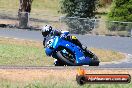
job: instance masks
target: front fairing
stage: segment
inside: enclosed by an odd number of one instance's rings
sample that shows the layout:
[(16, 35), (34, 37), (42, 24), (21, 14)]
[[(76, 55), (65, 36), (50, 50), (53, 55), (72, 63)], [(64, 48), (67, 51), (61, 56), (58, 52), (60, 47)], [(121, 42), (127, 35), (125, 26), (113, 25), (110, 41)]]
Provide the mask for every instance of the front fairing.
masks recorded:
[(52, 37), (47, 41), (45, 51), (46, 55), (51, 56), (54, 51), (57, 47), (58, 41), (59, 41), (59, 37), (58, 36), (54, 36)]
[(45, 48), (45, 52), (47, 56), (51, 56), (53, 51), (53, 49), (49, 48)]

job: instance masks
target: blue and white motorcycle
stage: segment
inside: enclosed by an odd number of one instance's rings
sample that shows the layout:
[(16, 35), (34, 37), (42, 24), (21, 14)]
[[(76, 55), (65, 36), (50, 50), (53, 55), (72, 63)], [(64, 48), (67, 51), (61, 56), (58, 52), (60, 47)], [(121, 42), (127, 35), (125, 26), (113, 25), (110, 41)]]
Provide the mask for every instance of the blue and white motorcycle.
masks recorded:
[[(84, 65), (95, 66), (99, 66), (100, 61), (99, 60), (97, 56), (90, 51), (88, 49), (87, 52), (84, 52), (83, 49), (80, 48), (80, 47), (73, 43), (67, 40), (63, 37), (57, 36), (51, 36), (50, 39), (49, 38), (45, 45), (45, 52), (47, 56), (53, 56), (51, 57), (55, 58), (56, 61), (54, 62), (55, 66), (80, 66)], [(67, 31), (63, 33), (66, 34), (64, 35), (68, 35), (70, 33)]]

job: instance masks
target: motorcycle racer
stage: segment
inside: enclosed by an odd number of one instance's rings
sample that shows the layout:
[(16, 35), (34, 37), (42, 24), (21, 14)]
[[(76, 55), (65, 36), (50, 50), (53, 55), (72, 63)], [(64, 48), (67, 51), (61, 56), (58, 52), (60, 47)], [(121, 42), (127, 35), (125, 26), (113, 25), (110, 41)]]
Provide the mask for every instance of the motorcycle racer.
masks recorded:
[[(44, 38), (43, 43), (44, 47), (45, 46), (46, 38), (50, 36), (59, 36), (66, 39), (67, 40), (75, 44), (81, 48), (84, 52), (85, 54), (85, 52), (90, 54), (87, 55), (90, 55), (92, 58), (92, 56), (89, 51), (88, 51), (86, 46), (83, 46), (79, 40), (78, 40), (76, 36), (70, 35), (68, 31), (62, 31), (57, 29), (55, 29), (51, 26), (50, 25), (46, 25), (42, 27), (42, 34)], [(68, 35), (67, 33), (68, 32)]]
[[(49, 25), (45, 25), (47, 26), (43, 26), (41, 31), (44, 38), (43, 43), (45, 50), (47, 56), (51, 56), (51, 54), (54, 59), (55, 57), (54, 64), (56, 66), (60, 66), (71, 65), (69, 66), (74, 65), (72, 66), (77, 65), (77, 63), (79, 63), (79, 61), (76, 62), (76, 57), (74, 56), (75, 54), (75, 52), (79, 54), (76, 54), (77, 55), (83, 55), (77, 59), (80, 60), (87, 60), (82, 63), (86, 64), (90, 64), (88, 65), (93, 66), (99, 65), (98, 57), (93, 53), (87, 49), (88, 48), (84, 46), (83, 48), (83, 46), (77, 38), (76, 36), (73, 36), (69, 34), (69, 31), (63, 31), (56, 29)], [(62, 40), (68, 43), (68, 42), (72, 42), (68, 44), (72, 45), (70, 46), (69, 47), (70, 50), (70, 47), (74, 46), (75, 48), (76, 50), (77, 48), (77, 52), (75, 51), (71, 49), (71, 51), (70, 51), (66, 49), (61, 49), (60, 47), (60, 50), (54, 52), (54, 49), (56, 48), (51, 48), (55, 45), (51, 45), (55, 43), (52, 42), (56, 42), (54, 41), (58, 42), (55, 37), (59, 38), (62, 42)], [(89, 58), (90, 61), (86, 61), (89, 60), (86, 58)], [(83, 62), (80, 62), (80, 64), (78, 64), (79, 65)], [(65, 44), (64, 44), (64, 48), (65, 46), (66, 48)], [(60, 44), (61, 44), (61, 43), (57, 43)], [(56, 47), (56, 45), (54, 46)], [(60, 45), (62, 46), (63, 46), (63, 45)], [(53, 49), (53, 53), (52, 51)], [(62, 43), (63, 44), (64, 42)], [(90, 63), (87, 63), (88, 62)]]
[[(61, 31), (57, 29), (53, 29), (53, 27), (49, 25), (45, 25), (47, 26), (43, 26), (42, 29), (42, 34), (44, 38), (44, 43), (46, 38), (46, 37), (51, 36), (61, 36), (62, 38), (66, 38), (68, 40), (72, 42), (80, 47), (82, 47), (82, 45), (78, 39), (77, 40), (76, 36), (71, 36), (68, 31), (62, 31)], [(68, 32), (68, 35), (67, 33)]]

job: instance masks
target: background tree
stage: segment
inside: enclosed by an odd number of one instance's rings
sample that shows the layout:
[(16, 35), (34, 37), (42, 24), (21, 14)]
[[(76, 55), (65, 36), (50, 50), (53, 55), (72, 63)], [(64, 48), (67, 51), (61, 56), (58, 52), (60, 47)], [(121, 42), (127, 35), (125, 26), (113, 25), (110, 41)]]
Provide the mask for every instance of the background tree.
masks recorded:
[(61, 3), (61, 12), (65, 14), (67, 15), (65, 16), (71, 16), (69, 17), (73, 16), (71, 17), (76, 16), (82, 18), (87, 18), (87, 17), (91, 18), (95, 16), (96, 6), (96, 1), (98, 0), (62, 0)]
[(111, 4), (113, 0), (99, 0), (99, 4), (98, 2), (100, 8), (101, 7), (105, 7), (106, 5), (110, 5)]
[[(118, 21), (125, 22), (123, 21), (128, 22), (132, 22), (132, 0), (114, 0), (112, 4), (112, 6), (111, 10), (108, 15), (108, 19), (111, 21)], [(110, 30), (114, 30), (123, 31), (125, 30), (128, 31), (132, 28), (132, 24), (127, 24), (129, 23), (123, 24), (122, 24), (118, 22), (119, 23), (110, 23), (108, 26)]]
[(113, 5), (110, 12), (108, 16), (109, 18), (109, 20), (120, 21), (128, 21), (132, 22), (132, 0), (114, 0), (112, 5)]
[(27, 28), (28, 27), (29, 15), (30, 11), (31, 13), (31, 7), (33, 0), (20, 0), (19, 8), (18, 13), (19, 23), (19, 27), (22, 28)]
[[(68, 25), (69, 29), (68, 29), (71, 33), (78, 34), (83, 34), (87, 33), (87, 32), (92, 30), (94, 27), (94, 22), (92, 22), (88, 19), (91, 18), (95, 17), (96, 6), (97, 0), (62, 0), (61, 3), (61, 13), (66, 14), (66, 18), (63, 19), (62, 21), (63, 21)], [(69, 17), (73, 17), (74, 18), (69, 18)]]

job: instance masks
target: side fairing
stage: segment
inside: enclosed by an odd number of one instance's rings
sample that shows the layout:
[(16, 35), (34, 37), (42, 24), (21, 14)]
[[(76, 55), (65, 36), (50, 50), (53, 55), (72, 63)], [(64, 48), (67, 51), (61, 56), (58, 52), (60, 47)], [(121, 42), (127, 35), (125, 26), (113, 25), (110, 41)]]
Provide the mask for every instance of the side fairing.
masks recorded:
[(62, 47), (64, 47), (70, 50), (75, 54), (76, 62), (78, 64), (89, 64), (90, 60), (90, 58), (86, 57), (85, 56), (81, 48), (70, 42), (65, 40), (64, 39), (57, 36), (56, 36), (52, 38), (47, 42), (47, 48), (45, 49), (46, 55), (50, 56), (54, 53), (57, 48), (61, 46)]
[(89, 61), (90, 63), (90, 58), (86, 57), (85, 56), (83, 52), (82, 54), (82, 49), (74, 44), (68, 41), (62, 40), (60, 40), (59, 45), (60, 46), (66, 47), (67, 48), (72, 51), (75, 55), (77, 65), (78, 64), (88, 64)]
[(46, 55), (51, 56), (54, 51), (58, 46), (59, 44), (59, 39), (61, 39), (57, 36), (53, 37), (47, 41), (45, 51)]

